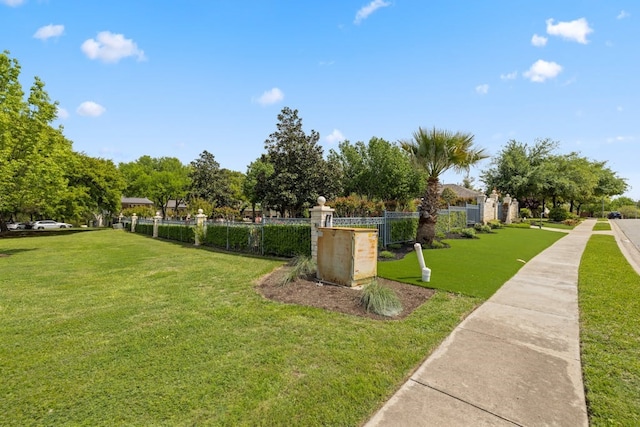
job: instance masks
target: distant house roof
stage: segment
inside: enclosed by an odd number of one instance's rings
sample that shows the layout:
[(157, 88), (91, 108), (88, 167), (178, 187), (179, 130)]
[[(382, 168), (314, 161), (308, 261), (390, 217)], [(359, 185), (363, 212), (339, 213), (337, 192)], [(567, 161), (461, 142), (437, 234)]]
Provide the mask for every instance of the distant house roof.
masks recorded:
[(451, 189), (459, 198), (466, 199), (474, 199), (479, 196), (484, 195), (484, 193), (470, 189), (464, 187), (456, 184), (444, 184), (439, 186), (439, 194), (442, 194), (443, 190), (447, 188)]
[[(175, 209), (176, 205), (176, 200), (168, 200), (167, 204), (167, 208), (171, 209)], [(187, 206), (186, 205), (182, 200), (178, 205), (178, 209), (186, 209)]]
[(123, 197), (121, 199), (121, 204), (126, 205), (138, 205), (136, 206), (147, 205), (152, 206), (154, 203), (150, 200), (147, 198), (124, 197)]

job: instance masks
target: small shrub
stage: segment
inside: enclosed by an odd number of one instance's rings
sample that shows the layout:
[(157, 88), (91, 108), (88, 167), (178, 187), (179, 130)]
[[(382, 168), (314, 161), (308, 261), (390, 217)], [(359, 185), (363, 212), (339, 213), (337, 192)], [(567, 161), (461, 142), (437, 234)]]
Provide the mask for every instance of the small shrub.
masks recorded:
[(446, 233), (441, 231), (437, 231), (435, 235), (435, 238), (439, 240), (442, 240), (446, 238)]
[(526, 208), (521, 208), (519, 212), (521, 218), (530, 218), (532, 217), (532, 213), (530, 209)]
[(317, 269), (316, 263), (314, 262), (312, 258), (304, 255), (299, 255), (292, 260), (290, 264), (293, 267), (282, 277), (280, 285), (284, 286), (300, 278), (307, 278), (315, 273)]
[(471, 228), (462, 228), (460, 232), (461, 236), (465, 238), (475, 238), (476, 236), (476, 234), (475, 229)]
[(506, 224), (503, 226), (510, 228), (524, 228), (526, 229), (531, 228), (531, 224), (528, 222), (515, 222), (517, 223)]
[(379, 253), (379, 257), (385, 259), (391, 259), (395, 258), (395, 254), (392, 252), (388, 251), (384, 250), (386, 251), (382, 251)]
[(399, 243), (395, 243), (394, 244), (390, 244), (389, 243), (388, 248), (391, 249), (397, 250), (402, 248), (402, 245)]
[(485, 225), (481, 223), (475, 223), (474, 225), (474, 229), (476, 232), (483, 233), (491, 233), (492, 231), (490, 226), (489, 225)]
[(428, 247), (431, 249), (443, 249), (448, 247), (446, 244), (438, 240), (434, 240), (430, 246)]
[(580, 220), (575, 218), (571, 218), (564, 220), (562, 223), (569, 226), (576, 226), (580, 224)]
[(360, 300), (360, 304), (365, 308), (367, 312), (373, 312), (379, 315), (390, 317), (398, 316), (402, 311), (402, 305), (399, 299), (393, 290), (387, 287), (380, 285), (375, 279), (373, 282), (363, 288)]
[(569, 218), (569, 212), (565, 209), (561, 207), (555, 207), (550, 210), (548, 215), (549, 219), (555, 222), (561, 222)]
[(503, 228), (503, 224), (498, 220), (490, 220), (488, 223), (488, 224), (492, 230), (497, 229)]

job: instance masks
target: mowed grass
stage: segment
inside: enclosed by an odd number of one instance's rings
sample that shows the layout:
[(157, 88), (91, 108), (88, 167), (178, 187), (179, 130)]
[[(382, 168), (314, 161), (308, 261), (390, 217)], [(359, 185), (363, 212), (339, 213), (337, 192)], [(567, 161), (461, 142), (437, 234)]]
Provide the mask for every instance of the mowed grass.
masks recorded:
[(431, 269), (431, 281), (427, 283), (421, 281), (421, 273), (416, 253), (412, 252), (400, 260), (378, 263), (378, 275), (389, 279), (481, 298), (489, 298), (530, 259), (562, 237), (565, 233), (533, 229), (505, 228), (490, 234), (479, 234), (479, 239), (460, 239), (446, 240), (452, 246), (447, 249), (423, 250), (426, 266)]
[(583, 372), (590, 421), (591, 425), (615, 425), (636, 426), (640, 424), (640, 276), (633, 270), (619, 250), (613, 236), (601, 235), (592, 235), (581, 260), (579, 275), (579, 294), (581, 345)]
[(610, 223), (606, 222), (596, 222), (593, 228), (593, 231), (606, 231), (611, 230), (611, 226)]
[(480, 303), (479, 299), (440, 292), (403, 321), (379, 321), (266, 300), (254, 290), (254, 280), (278, 267), (282, 262), (218, 253), (112, 230), (76, 234), (0, 240), (0, 274), (0, 426), (49, 425), (304, 425), (361, 425), (396, 391), (425, 357)]

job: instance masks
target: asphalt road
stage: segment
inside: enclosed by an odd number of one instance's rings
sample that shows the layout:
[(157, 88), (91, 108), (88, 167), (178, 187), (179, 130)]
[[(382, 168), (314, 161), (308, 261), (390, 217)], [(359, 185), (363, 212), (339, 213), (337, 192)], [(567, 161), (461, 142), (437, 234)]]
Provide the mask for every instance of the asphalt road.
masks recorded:
[(626, 236), (640, 252), (640, 219), (623, 219), (621, 220), (613, 220), (619, 228), (623, 231)]

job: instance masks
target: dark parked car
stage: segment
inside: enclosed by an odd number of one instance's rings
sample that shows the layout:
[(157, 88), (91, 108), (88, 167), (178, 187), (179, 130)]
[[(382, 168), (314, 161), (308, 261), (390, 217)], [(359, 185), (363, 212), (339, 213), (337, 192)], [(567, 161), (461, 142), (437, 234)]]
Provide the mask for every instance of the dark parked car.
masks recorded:
[(620, 212), (616, 211), (613, 211), (609, 213), (608, 216), (609, 219), (622, 219), (622, 215)]

